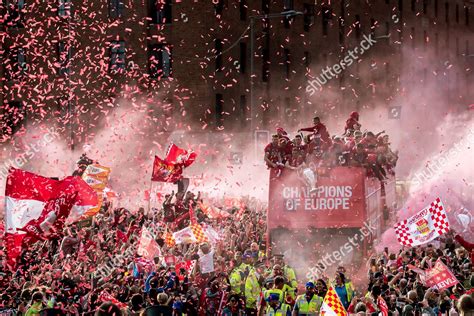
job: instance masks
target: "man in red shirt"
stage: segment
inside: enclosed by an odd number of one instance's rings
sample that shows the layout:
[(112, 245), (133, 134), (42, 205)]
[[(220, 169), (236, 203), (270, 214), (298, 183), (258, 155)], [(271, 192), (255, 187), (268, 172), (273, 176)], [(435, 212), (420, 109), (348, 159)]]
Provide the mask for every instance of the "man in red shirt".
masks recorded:
[(354, 130), (356, 129), (356, 125), (360, 125), (359, 122), (359, 113), (354, 111), (355, 112), (351, 112), (350, 116), (346, 121), (345, 129), (345, 133), (346, 133), (348, 129)]
[(326, 127), (323, 123), (320, 122), (320, 118), (316, 116), (316, 117), (313, 118), (313, 122), (314, 126), (313, 127), (303, 128), (298, 130), (298, 132), (304, 131), (308, 132), (312, 132), (315, 134), (319, 134), (324, 143), (328, 145), (332, 144), (331, 143), (331, 139)]
[(272, 136), (272, 142), (265, 147), (264, 152), (265, 152), (264, 159), (267, 165), (270, 170), (270, 177), (273, 178), (278, 177), (281, 172), (281, 167), (283, 166), (282, 161), (282, 155), (283, 155), (279, 141), (279, 137), (277, 133)]
[(474, 262), (474, 243), (471, 243), (467, 241), (461, 236), (457, 234), (456, 233), (455, 240), (470, 253), (471, 262)]

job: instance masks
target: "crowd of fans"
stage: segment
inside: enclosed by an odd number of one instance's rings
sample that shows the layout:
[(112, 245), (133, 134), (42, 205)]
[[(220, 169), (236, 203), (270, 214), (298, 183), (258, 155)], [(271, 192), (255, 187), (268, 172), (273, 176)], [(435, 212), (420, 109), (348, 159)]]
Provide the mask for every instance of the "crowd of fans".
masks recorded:
[[(396, 165), (398, 158), (397, 152), (392, 151), (390, 147), (389, 136), (383, 131), (376, 134), (370, 131), (361, 131), (358, 112), (352, 112), (346, 123), (344, 133), (340, 136), (330, 136), (325, 125), (321, 122), (319, 117), (313, 117), (313, 127), (299, 129), (297, 134), (291, 140), (284, 129), (278, 128), (276, 134), (272, 135), (272, 142), (265, 147), (265, 162), (271, 170), (271, 177), (277, 178), (285, 168), (301, 170), (309, 167), (316, 175), (320, 175), (329, 168), (337, 166), (361, 166), (366, 168), (368, 176), (373, 176), (382, 181), (386, 179), (388, 174), (393, 174), (393, 170)], [(308, 133), (304, 136), (303, 132)]]
[[(254, 200), (246, 200), (244, 206), (220, 210), (230, 215), (212, 220), (200, 207), (196, 196), (190, 194), (165, 197), (162, 209), (156, 214), (146, 214), (142, 208), (133, 214), (123, 208), (113, 209), (107, 203), (98, 215), (93, 218), (90, 226), (77, 224), (66, 228), (63, 239), (36, 243), (22, 253), (17, 268), (12, 271), (5, 268), (5, 252), (1, 252), (2, 268), (0, 275), (1, 303), (0, 315), (225, 315), (316, 315), (331, 284), (349, 314), (370, 315), (381, 311), (377, 303), (379, 295), (385, 299), (390, 315), (453, 315), (474, 313), (472, 261), (473, 246), (458, 236), (448, 235), (435, 247), (430, 244), (394, 253), (386, 251), (368, 260), (368, 288), (354, 283), (344, 267), (338, 267), (335, 275), (321, 275), (314, 279), (306, 280), (288, 265), (283, 255), (267, 257), (265, 239), (265, 207)], [(214, 227), (222, 237), (218, 242), (169, 246), (165, 243), (163, 225), (165, 217), (185, 218), (180, 205), (185, 198), (196, 204), (198, 221)], [(196, 260), (195, 268), (176, 271), (174, 264), (166, 264), (162, 257), (150, 261), (137, 256), (137, 245), (142, 226), (159, 233), (154, 237), (161, 248), (163, 256), (173, 255), (176, 262)], [(422, 269), (431, 268), (439, 257), (450, 268), (460, 283), (452, 288), (441, 291), (425, 287), (409, 264)], [(201, 258), (211, 255), (213, 259), (213, 272), (201, 273)], [(112, 262), (114, 268), (106, 274), (98, 273), (101, 267)]]

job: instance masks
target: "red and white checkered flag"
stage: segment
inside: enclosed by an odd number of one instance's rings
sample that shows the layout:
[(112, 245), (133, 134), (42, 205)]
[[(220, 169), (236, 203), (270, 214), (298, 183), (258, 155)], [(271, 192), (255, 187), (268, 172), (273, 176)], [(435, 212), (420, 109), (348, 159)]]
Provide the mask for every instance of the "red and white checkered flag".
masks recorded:
[(414, 246), (424, 244), (432, 240), (449, 231), (449, 223), (443, 204), (438, 197), (436, 200), (415, 215), (396, 224), (394, 228), (399, 242), (404, 246)]
[(321, 314), (321, 315), (336, 316), (346, 316), (347, 312), (342, 304), (340, 299), (335, 291), (332, 286), (330, 286), (324, 298), (323, 303), (320, 310)]

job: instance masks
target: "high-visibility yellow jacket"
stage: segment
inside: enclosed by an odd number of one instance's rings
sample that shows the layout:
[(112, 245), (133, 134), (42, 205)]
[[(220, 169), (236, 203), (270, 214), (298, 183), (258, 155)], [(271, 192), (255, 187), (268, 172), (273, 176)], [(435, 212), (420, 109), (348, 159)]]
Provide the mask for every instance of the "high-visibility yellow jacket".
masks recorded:
[(284, 275), (285, 277), (289, 282), (292, 288), (297, 288), (298, 286), (298, 284), (296, 280), (296, 275), (294, 269), (286, 265), (283, 268)]
[(283, 303), (282, 303), (279, 308), (275, 309), (273, 307), (269, 306), (266, 308), (265, 316), (284, 316), (291, 315), (291, 309), (290, 305)]
[(242, 280), (241, 275), (241, 270), (237, 267), (233, 269), (229, 277), (230, 284), (231, 288), (231, 293), (239, 294), (239, 296), (242, 292), (242, 288), (244, 287), (244, 280)]
[(295, 304), (295, 310), (299, 313), (296, 315), (318, 315), (319, 312), (321, 308), (323, 302), (322, 298), (315, 294), (313, 296), (310, 301), (310, 302), (307, 301), (306, 294), (302, 294), (297, 297)]
[(347, 295), (348, 300), (349, 304), (351, 302), (354, 295), (354, 288), (351, 281), (347, 282), (345, 284)]
[(284, 301), (284, 294), (283, 290), (274, 288), (267, 290), (264, 293), (264, 299), (268, 299), (269, 298), (271, 294), (278, 294), (280, 299), (280, 302), (283, 303)]
[(252, 269), (246, 279), (245, 284), (245, 291), (246, 307), (249, 308), (258, 308), (261, 292), (261, 287), (258, 281), (258, 279), (255, 271)]

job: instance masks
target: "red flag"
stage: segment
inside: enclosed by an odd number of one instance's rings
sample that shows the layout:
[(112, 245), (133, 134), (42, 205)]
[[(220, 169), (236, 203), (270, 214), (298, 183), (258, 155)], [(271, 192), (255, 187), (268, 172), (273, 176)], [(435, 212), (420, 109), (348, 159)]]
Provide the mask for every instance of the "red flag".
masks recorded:
[(171, 143), (168, 149), (167, 154), (165, 160), (170, 163), (180, 165), (184, 165), (184, 167), (188, 167), (189, 166), (195, 161), (196, 157), (197, 156), (195, 152), (191, 151), (187, 151), (178, 147), (175, 144)]
[(176, 273), (180, 281), (183, 281), (185, 276), (186, 275), (181, 274), (181, 268), (183, 268), (188, 274), (192, 274), (193, 271), (196, 263), (196, 260), (189, 260), (187, 261), (183, 261), (176, 263), (175, 268)]
[(110, 294), (106, 291), (108, 290), (104, 290), (100, 293), (99, 298), (99, 299), (101, 302), (105, 302), (109, 301), (116, 305), (120, 308), (126, 308), (127, 306), (126, 304), (121, 302)]
[(388, 316), (388, 307), (384, 299), (380, 296), (378, 296), (377, 301), (377, 305), (379, 309), (382, 314), (382, 316)]
[(182, 173), (183, 169), (182, 165), (174, 164), (162, 159), (155, 155), (154, 167), (153, 165), (152, 181), (167, 182), (175, 183), (182, 178)]
[(441, 291), (442, 290), (446, 289), (455, 285), (459, 282), (455, 276), (443, 262), (439, 258), (436, 262), (434, 267), (425, 271), (425, 278), (426, 276), (425, 286), (435, 288)]
[(117, 242), (122, 243), (126, 243), (128, 241), (128, 237), (127, 234), (126, 234), (119, 229), (120, 230), (117, 230), (116, 236)]
[(11, 168), (7, 180), (5, 194), (6, 206), (5, 210), (6, 230), (6, 236), (8, 248), (8, 262), (10, 266), (14, 265), (16, 258), (21, 252), (21, 245), (51, 236), (56, 232), (61, 231), (63, 226), (71, 211), (75, 207), (78, 212), (91, 208), (97, 204), (97, 196), (94, 190), (78, 177), (68, 177), (60, 181), (39, 176), (19, 169)]
[(150, 231), (145, 227), (143, 227), (141, 237), (139, 241), (139, 246), (137, 250), (137, 254), (147, 259), (151, 260), (156, 256), (161, 257), (161, 250)]

